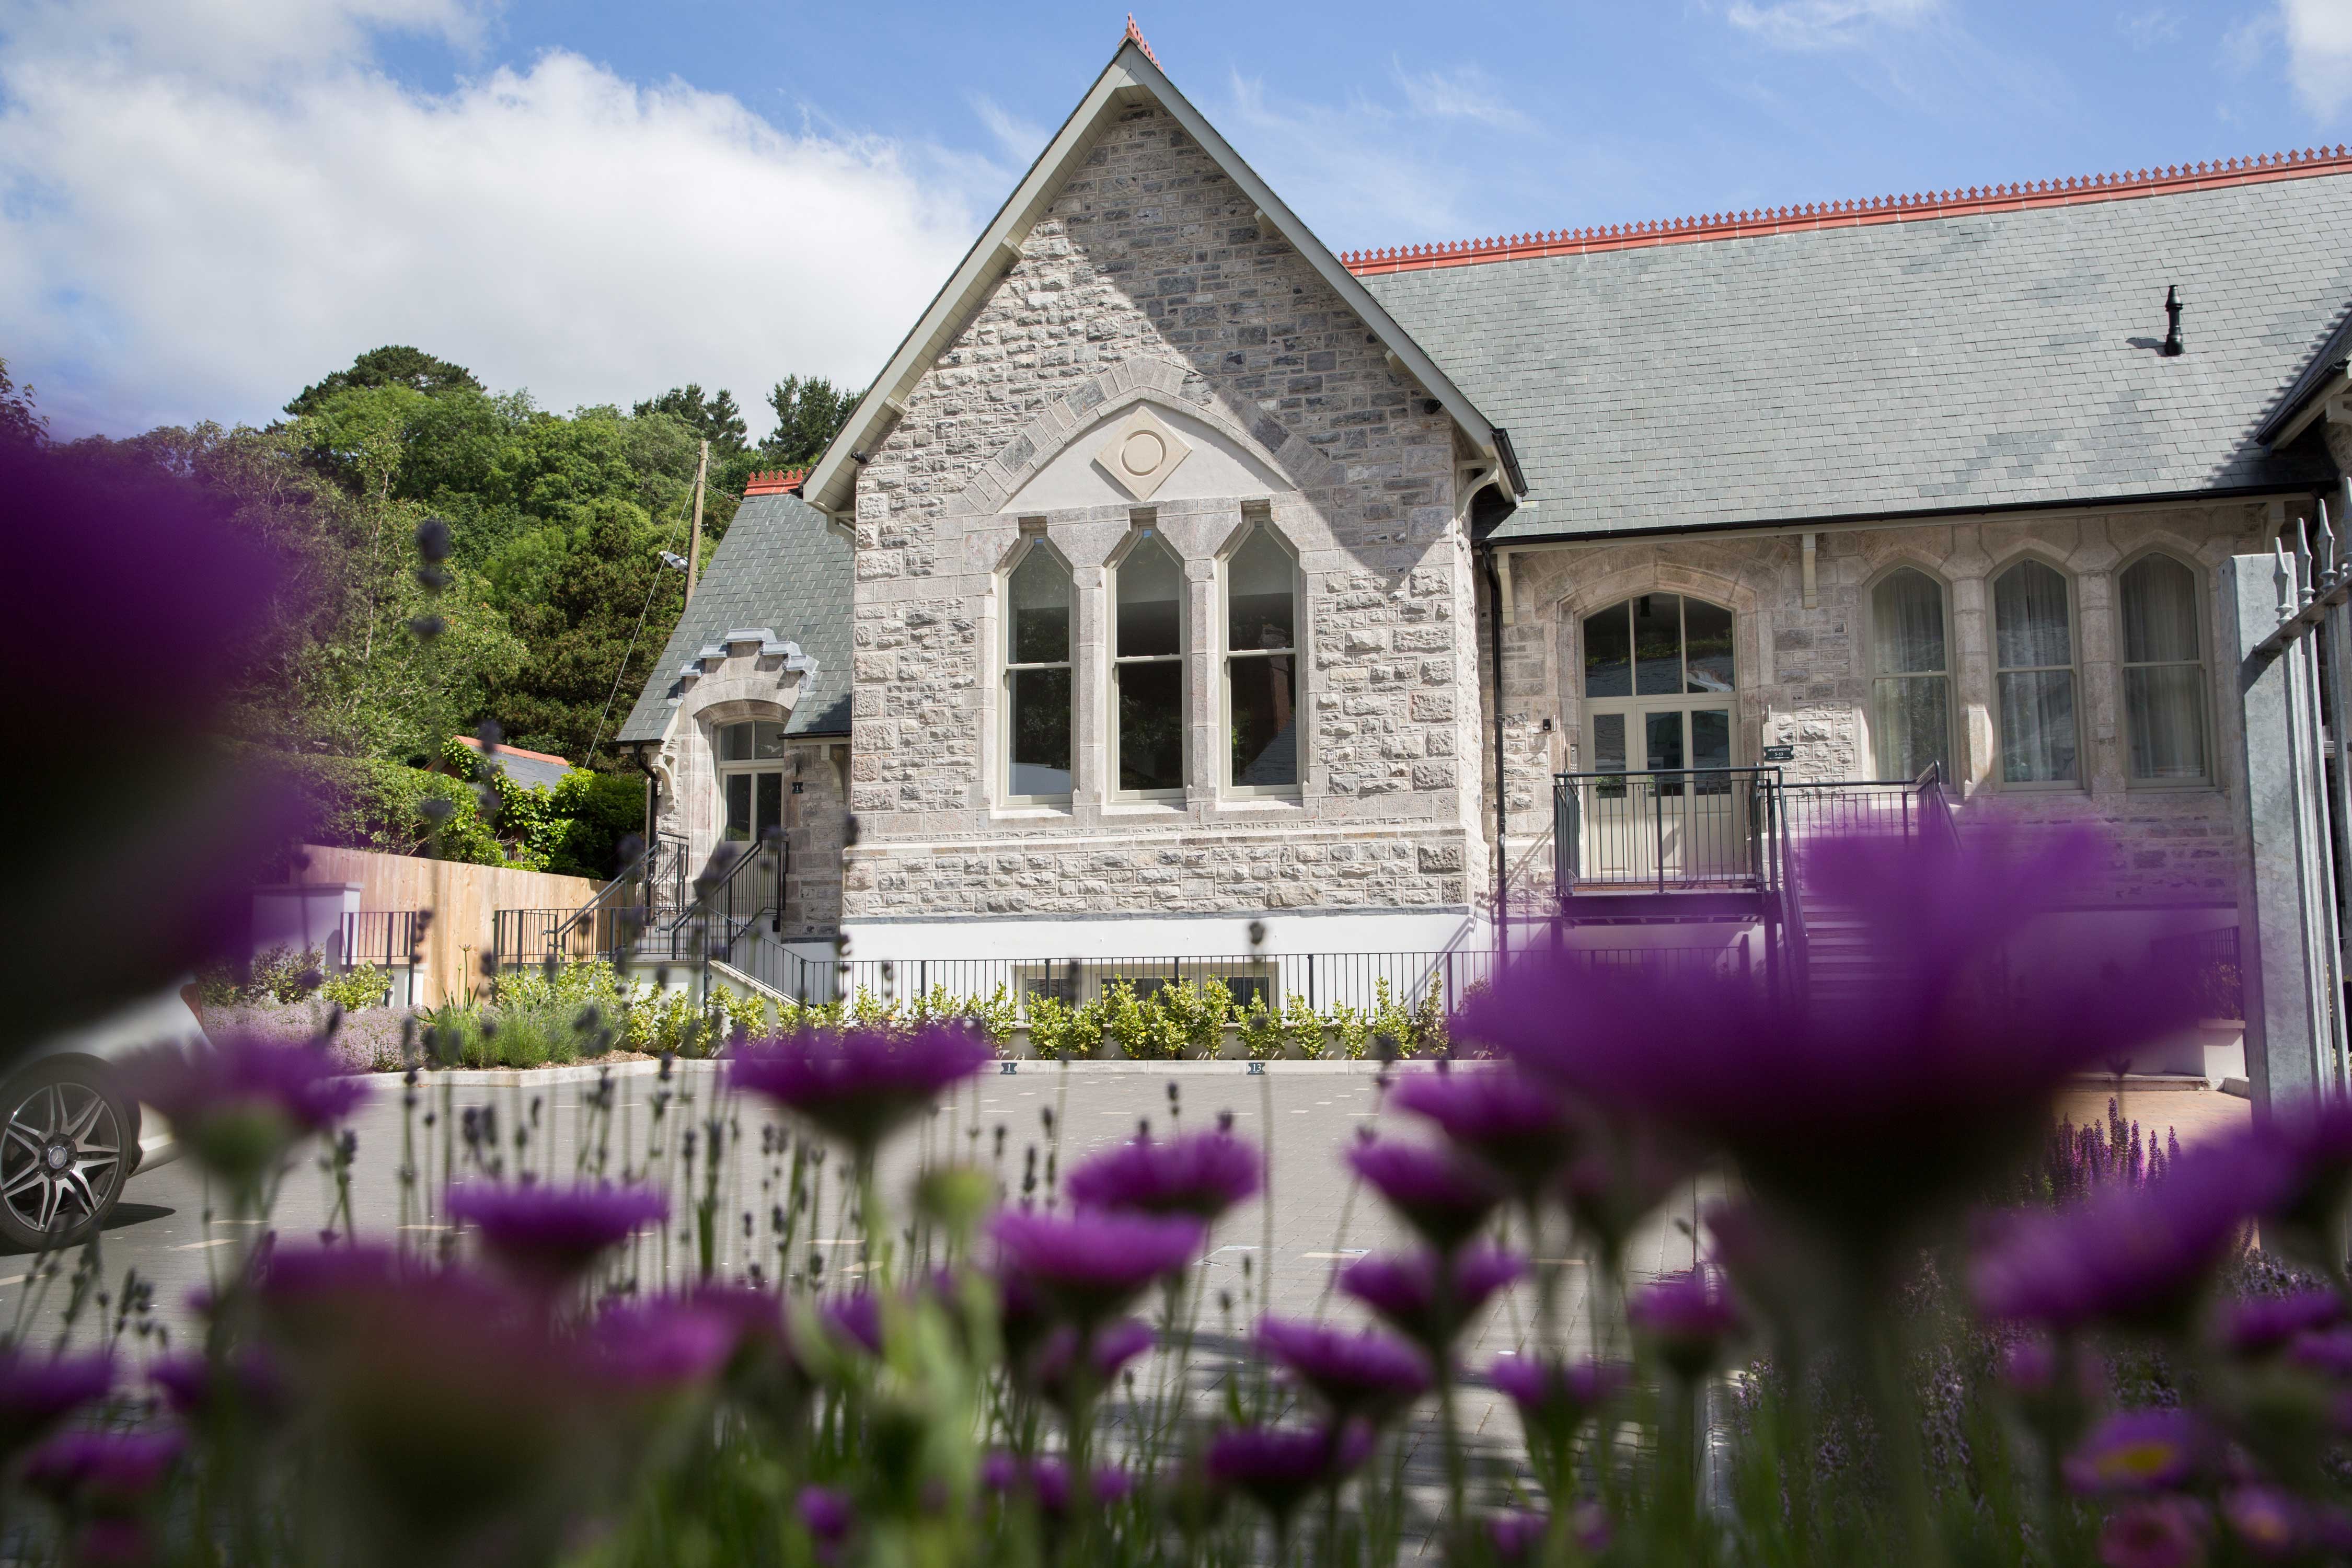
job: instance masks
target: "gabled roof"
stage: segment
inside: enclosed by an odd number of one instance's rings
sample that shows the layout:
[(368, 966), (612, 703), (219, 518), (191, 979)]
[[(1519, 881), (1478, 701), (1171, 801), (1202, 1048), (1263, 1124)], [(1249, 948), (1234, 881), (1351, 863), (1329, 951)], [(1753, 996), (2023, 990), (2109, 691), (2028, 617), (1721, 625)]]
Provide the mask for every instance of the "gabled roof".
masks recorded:
[(622, 743), (659, 740), (683, 692), (681, 668), (744, 628), (757, 628), (794, 645), (816, 666), (786, 721), (787, 736), (843, 735), (849, 733), (853, 567), (849, 542), (819, 512), (791, 492), (748, 493), (708, 564), (694, 598), (672, 633), (617, 737)]
[(1475, 447), (1492, 456), (1499, 451), (1494, 426), (1433, 358), (1402, 328), (1377, 299), (1274, 193), (1162, 73), (1129, 17), (1128, 31), (1111, 60), (866, 393), (847, 422), (809, 473), (802, 491), (813, 504), (838, 513), (850, 504), (860, 454), (871, 451), (901, 411), (900, 401), (955, 338), (1019, 257), (1019, 244), (1085, 158), (1099, 126), (1125, 107), (1149, 100), (1169, 113), (1256, 206), (1263, 223), (1281, 233), (1375, 334), (1420, 385), (1439, 402)]
[[(2332, 470), (2310, 444), (2265, 447), (2265, 427), (2343, 321), (2352, 284), (2352, 161), (2326, 157), (2265, 179), (2184, 181), (2113, 199), (2038, 205), (2019, 201), (1843, 226), (1807, 223), (1736, 237), (1684, 237), (1375, 273), (1366, 283), (1510, 435), (1528, 479), (1527, 500), (1491, 536), (1500, 542), (1953, 514), (2003, 509), (2295, 489), (2329, 481)], [(2187, 353), (2163, 357), (2166, 291), (2179, 286)]]

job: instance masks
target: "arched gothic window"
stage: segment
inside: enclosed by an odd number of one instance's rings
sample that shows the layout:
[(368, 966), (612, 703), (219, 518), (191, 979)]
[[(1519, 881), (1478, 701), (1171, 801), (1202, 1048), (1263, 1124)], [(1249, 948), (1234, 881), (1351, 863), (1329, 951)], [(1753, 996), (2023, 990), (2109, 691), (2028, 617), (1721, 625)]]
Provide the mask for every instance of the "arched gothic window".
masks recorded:
[(2208, 780), (2205, 674), (2200, 630), (2201, 601), (2197, 574), (2190, 567), (2168, 554), (2151, 553), (2137, 560), (2119, 575), (2124, 710), (2131, 780), (2138, 784), (2197, 784)]
[(2071, 586), (2064, 575), (2042, 561), (2028, 559), (2015, 563), (1996, 579), (1993, 591), (1997, 698), (2000, 735), (2002, 783), (2012, 785), (2077, 784), (2080, 780), (2075, 659), (2071, 615)]
[(1041, 541), (1032, 541), (1008, 575), (1005, 598), (1003, 679), (1005, 792), (1011, 799), (1042, 801), (1066, 800), (1072, 793), (1073, 658), (1073, 574), (1058, 554)]
[(1942, 586), (1924, 573), (1907, 566), (1890, 573), (1877, 583), (1871, 592), (1872, 739), (1876, 776), (1882, 779), (1916, 779), (1933, 764), (1949, 780), (1951, 734), (1950, 665), (1945, 597)]

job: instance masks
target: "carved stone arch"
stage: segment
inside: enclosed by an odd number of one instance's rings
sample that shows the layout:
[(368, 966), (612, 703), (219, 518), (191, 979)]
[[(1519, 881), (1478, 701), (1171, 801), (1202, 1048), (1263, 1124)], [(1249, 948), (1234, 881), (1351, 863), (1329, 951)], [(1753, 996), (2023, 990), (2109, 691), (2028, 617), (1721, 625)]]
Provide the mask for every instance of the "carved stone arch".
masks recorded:
[(1325, 488), (1341, 478), (1334, 466), (1309, 442), (1267, 415), (1247, 419), (1189, 367), (1152, 355), (1134, 355), (1051, 401), (1037, 417), (994, 454), (950, 505), (950, 514), (984, 515), (995, 513), (1079, 433), (1138, 404), (1155, 404), (1209, 426), (1276, 473), (1289, 477), (1301, 489)]

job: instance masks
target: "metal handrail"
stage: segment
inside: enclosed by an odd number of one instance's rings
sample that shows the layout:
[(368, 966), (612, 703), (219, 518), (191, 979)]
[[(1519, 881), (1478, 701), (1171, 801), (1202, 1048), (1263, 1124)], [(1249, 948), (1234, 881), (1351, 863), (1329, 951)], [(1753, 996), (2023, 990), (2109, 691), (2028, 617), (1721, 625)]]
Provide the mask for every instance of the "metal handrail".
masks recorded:
[[(772, 931), (781, 933), (789, 861), (789, 846), (780, 830), (758, 846), (748, 846), (698, 900), (698, 908), (709, 910), (716, 924), (719, 939), (706, 944), (713, 956), (725, 956), (738, 941), (763, 918), (768, 919)], [(738, 918), (738, 898), (747, 874), (762, 866), (773, 874), (763, 884), (755, 874), (750, 883), (758, 900), (754, 907)]]
[[(1775, 816), (1770, 799), (1780, 789), (1780, 770), (1773, 766), (1730, 766), (1712, 768), (1617, 770), (1554, 773), (1554, 845), (1556, 893), (1565, 898), (1588, 880), (1583, 865), (1582, 799), (1586, 786), (1611, 785), (1627, 789), (1646, 782), (1652, 788), (1652, 805), (1657, 818), (1653, 830), (1663, 842), (1665, 803), (1670, 797), (1700, 798), (1688, 793), (1693, 785), (1721, 780), (1721, 794), (1731, 795), (1738, 782), (1748, 784), (1747, 841), (1744, 847), (1745, 879), (1763, 888), (1773, 884), (1775, 860), (1766, 844)], [(1654, 884), (1662, 892), (1667, 883), (1663, 855), (1658, 857)], [(1758, 795), (1766, 797), (1759, 820)], [(1656, 786), (1660, 780), (1672, 781), (1664, 789)]]
[[(655, 885), (663, 879), (666, 864), (669, 879), (678, 882), (682, 903), (683, 866), (688, 846), (685, 837), (663, 831), (656, 835), (625, 867), (556, 929), (551, 937), (560, 945), (581, 924), (590, 921), (608, 907), (625, 907), (614, 902), (625, 893), (642, 887), (650, 895)], [(656, 906), (649, 895), (637, 906), (649, 910)]]

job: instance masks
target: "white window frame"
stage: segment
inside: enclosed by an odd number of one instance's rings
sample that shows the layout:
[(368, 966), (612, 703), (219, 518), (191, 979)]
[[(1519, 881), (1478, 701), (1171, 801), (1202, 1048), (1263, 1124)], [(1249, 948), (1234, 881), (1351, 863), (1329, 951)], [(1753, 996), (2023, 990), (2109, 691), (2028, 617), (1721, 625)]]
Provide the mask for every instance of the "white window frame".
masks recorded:
[[(2090, 788), (2091, 757), (2084, 737), (2084, 690), (2082, 669), (2083, 655), (2078, 578), (2065, 566), (2045, 555), (2032, 551), (2011, 558), (1986, 576), (1986, 623), (1989, 637), (1992, 684), (1991, 710), (1996, 746), (1989, 780), (1997, 790), (2021, 793), (2084, 793)], [(2063, 669), (2069, 674), (2073, 696), (2076, 777), (2070, 780), (2010, 781), (2004, 774), (2011, 740), (2003, 723), (2001, 677), (2006, 674), (2043, 673)], [(2065, 586), (2069, 665), (2006, 667), (2001, 663), (1999, 586), (2004, 577), (2030, 561), (2057, 574)]]
[[(1862, 593), (1866, 693), (1863, 714), (1870, 742), (1873, 776), (1885, 777), (1885, 771), (1879, 762), (1876, 692), (1881, 680), (1897, 680), (1936, 675), (1945, 682), (1946, 733), (1943, 750), (1947, 762), (1943, 784), (1948, 790), (1958, 788), (1961, 729), (1955, 653), (1955, 626), (1951, 584), (1939, 574), (1914, 561), (1898, 559), (1868, 579)], [(1901, 572), (1914, 572), (1934, 584), (1939, 594), (1943, 630), (1943, 668), (1938, 671), (1881, 672), (1877, 666), (1882, 641), (1876, 618), (1876, 595), (1880, 586)]]
[[(2195, 562), (2176, 550), (2158, 544), (2136, 551), (2114, 573), (2116, 694), (2123, 739), (2122, 763), (2127, 788), (2135, 790), (2209, 790), (2214, 786), (2214, 708), (2209, 649), (2213, 640), (2206, 575)], [(2195, 779), (2144, 779), (2134, 774), (2128, 672), (2139, 668), (2175, 668), (2193, 666), (2197, 672), (2200, 704), (2200, 743), (2206, 769)], [(2197, 609), (2198, 658), (2192, 661), (2177, 660), (2129, 662), (2126, 657), (2126, 575), (2134, 568), (2152, 557), (2160, 557), (2189, 572)]]
[[(1579, 772), (1599, 773), (1594, 718), (1614, 714), (1625, 717), (1625, 773), (1637, 775), (1647, 773), (1647, 756), (1643, 718), (1649, 712), (1673, 710), (1682, 713), (1685, 772), (1693, 770), (1691, 711), (1728, 710), (1728, 768), (1742, 768), (1743, 736), (1739, 703), (1741, 663), (1738, 654), (1738, 609), (1705, 595), (1675, 588), (1658, 587), (1634, 592), (1577, 615), (1576, 669), (1574, 675), (1581, 718)], [(1610, 610), (1624, 610), (1631, 629), (1632, 606), (1637, 600), (1672, 593), (1678, 600), (1679, 689), (1676, 693), (1595, 698), (1585, 694), (1585, 633), (1587, 622)], [(1689, 692), (1687, 602), (1695, 599), (1729, 616), (1733, 626), (1733, 679), (1729, 692)], [(1628, 682), (1638, 689), (1638, 656), (1629, 642)]]
[[(1139, 521), (1118, 548), (1106, 574), (1105, 630), (1108, 677), (1103, 696), (1107, 713), (1105, 798), (1120, 803), (1182, 801), (1188, 797), (1184, 785), (1153, 790), (1129, 790), (1121, 787), (1120, 673), (1126, 666), (1173, 665), (1178, 671), (1177, 703), (1180, 742), (1180, 777), (1191, 779), (1193, 739), (1190, 720), (1191, 656), (1195, 643), (1190, 620), (1189, 584), (1183, 554), (1154, 521)], [(1120, 578), (1135, 553), (1154, 541), (1178, 566), (1177, 649), (1173, 655), (1125, 656), (1119, 649)]]
[[(766, 719), (754, 715), (710, 721), (710, 743), (719, 803), (714, 831), (716, 843), (746, 843), (757, 848), (758, 785), (755, 775), (772, 773), (780, 774), (777, 825), (780, 831), (789, 831), (789, 800), (798, 770), (789, 736), (782, 734), (789, 716)], [(737, 725), (751, 725), (769, 722), (778, 727), (781, 751), (775, 757), (724, 761), (724, 732)], [(738, 775), (752, 775), (751, 816), (756, 830), (743, 841), (729, 838), (728, 781)]]
[[(1308, 642), (1305, 574), (1298, 552), (1274, 524), (1268, 510), (1244, 507), (1243, 523), (1218, 559), (1218, 611), (1216, 631), (1219, 689), (1218, 742), (1221, 787), (1227, 794), (1241, 798), (1300, 799), (1307, 768), (1305, 651)], [(1290, 784), (1245, 784), (1234, 778), (1232, 736), (1234, 719), (1232, 668), (1236, 659), (1288, 657), (1293, 662), (1293, 718), (1295, 779)], [(1290, 561), (1293, 606), (1292, 646), (1281, 650), (1235, 650), (1230, 647), (1232, 566), (1239, 552), (1262, 531)]]
[[(1079, 698), (1076, 677), (1078, 616), (1076, 574), (1067, 558), (1041, 532), (1027, 535), (999, 574), (998, 589), (1001, 624), (996, 640), (1000, 697), (998, 788), (999, 800), (1011, 806), (1067, 806), (1073, 799), (1076, 776), (1078, 729), (1076, 719)], [(1013, 787), (1013, 675), (1020, 672), (1056, 669), (1070, 671), (1071, 697), (1069, 763), (1074, 790), (1043, 795), (1018, 794)], [(1051, 554), (1069, 581), (1068, 637), (1064, 661), (1016, 664), (1012, 657), (1014, 623), (1011, 585), (1013, 574), (1039, 550)]]

